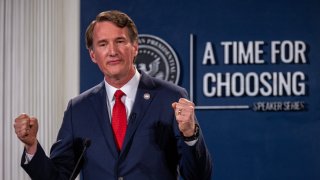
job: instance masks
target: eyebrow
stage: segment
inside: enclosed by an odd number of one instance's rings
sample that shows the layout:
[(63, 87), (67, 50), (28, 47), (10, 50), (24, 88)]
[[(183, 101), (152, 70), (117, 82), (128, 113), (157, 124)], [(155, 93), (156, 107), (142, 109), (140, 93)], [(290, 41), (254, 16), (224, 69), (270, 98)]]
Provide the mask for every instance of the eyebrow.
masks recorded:
[(114, 40), (127, 40), (127, 38), (120, 36), (121, 37), (118, 37)]
[(97, 41), (98, 45), (100, 43), (104, 43), (108, 41), (104, 39), (101, 40), (99, 40)]
[[(115, 40), (127, 40), (127, 38), (121, 36), (114, 39)], [(100, 39), (102, 40), (98, 40), (97, 43), (109, 42), (107, 41), (109, 40), (104, 39)]]

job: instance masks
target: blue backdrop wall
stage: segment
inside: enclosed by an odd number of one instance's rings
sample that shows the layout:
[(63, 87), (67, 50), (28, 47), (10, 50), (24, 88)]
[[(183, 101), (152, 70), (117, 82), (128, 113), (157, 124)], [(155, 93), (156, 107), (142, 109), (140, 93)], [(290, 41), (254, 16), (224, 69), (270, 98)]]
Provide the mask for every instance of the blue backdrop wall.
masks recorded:
[[(139, 54), (151, 62), (144, 62), (138, 58), (139, 67), (149, 71), (153, 61), (158, 59), (158, 66), (163, 73), (158, 76), (186, 88), (190, 92), (190, 97), (197, 105), (196, 113), (205, 136), (208, 147), (214, 158), (214, 180), (281, 180), (285, 179), (296, 180), (320, 180), (320, 82), (320, 44), (320, 0), (271, 0), (267, 1), (251, 0), (240, 1), (236, 0), (200, 0), (196, 1), (174, 0), (163, 0), (159, 1), (149, 0), (122, 1), (100, 0), (81, 0), (81, 92), (102, 81), (103, 77), (96, 65), (92, 63), (85, 47), (84, 34), (86, 28), (99, 12), (107, 10), (116, 9), (126, 12), (135, 22), (141, 35), (140, 40), (142, 50)], [(159, 55), (152, 58), (150, 51)]]

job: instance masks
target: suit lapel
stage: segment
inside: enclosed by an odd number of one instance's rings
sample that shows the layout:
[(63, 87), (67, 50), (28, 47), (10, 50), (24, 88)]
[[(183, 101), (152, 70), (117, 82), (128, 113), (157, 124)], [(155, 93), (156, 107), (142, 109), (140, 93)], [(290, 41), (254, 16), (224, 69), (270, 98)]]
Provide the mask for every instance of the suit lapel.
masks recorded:
[(132, 111), (129, 117), (129, 122), (124, 142), (123, 147), (123, 151), (121, 151), (120, 155), (121, 155), (128, 151), (130, 147), (130, 144), (136, 130), (140, 123), (143, 119), (145, 114), (148, 110), (150, 104), (153, 100), (156, 94), (156, 92), (152, 90), (154, 87), (154, 83), (151, 78), (146, 75), (145, 73), (141, 72), (142, 76), (141, 77), (136, 96)]
[(103, 82), (98, 85), (98, 86), (93, 92), (93, 97), (92, 95), (90, 99), (93, 107), (96, 113), (100, 128), (103, 133), (106, 143), (109, 148), (109, 149), (115, 158), (118, 157), (118, 153), (115, 144), (111, 126), (110, 119), (108, 114), (106, 98), (106, 92), (104, 82)]

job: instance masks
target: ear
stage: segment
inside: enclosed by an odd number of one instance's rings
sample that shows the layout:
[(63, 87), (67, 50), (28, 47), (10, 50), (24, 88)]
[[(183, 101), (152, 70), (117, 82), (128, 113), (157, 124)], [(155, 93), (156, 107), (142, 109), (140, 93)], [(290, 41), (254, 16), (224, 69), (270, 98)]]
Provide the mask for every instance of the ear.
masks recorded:
[(92, 62), (96, 63), (95, 56), (93, 49), (89, 49), (89, 54), (92, 61)]
[(138, 44), (136, 41), (133, 45), (133, 52), (136, 57), (138, 54)]

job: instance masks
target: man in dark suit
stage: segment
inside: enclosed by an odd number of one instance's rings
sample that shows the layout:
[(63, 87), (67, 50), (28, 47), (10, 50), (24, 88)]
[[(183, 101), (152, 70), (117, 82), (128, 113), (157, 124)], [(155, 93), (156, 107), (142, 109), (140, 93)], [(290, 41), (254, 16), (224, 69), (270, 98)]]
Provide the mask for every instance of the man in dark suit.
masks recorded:
[(75, 175), (80, 172), (82, 179), (96, 180), (103, 179), (126, 179), (133, 180), (156, 179), (167, 180), (180, 178), (201, 180), (210, 179), (212, 171), (212, 161), (206, 145), (194, 111), (194, 104), (187, 99), (187, 92), (182, 88), (170, 83), (149, 76), (142, 72), (137, 71), (134, 65), (134, 60), (138, 53), (138, 33), (134, 23), (126, 14), (118, 11), (107, 11), (99, 14), (86, 30), (86, 42), (92, 61), (97, 64), (104, 75), (104, 81), (70, 101), (64, 115), (63, 121), (57, 137), (57, 141), (51, 148), (50, 158), (46, 156), (44, 151), (36, 138), (38, 127), (37, 119), (26, 114), (19, 115), (15, 120), (14, 126), (17, 136), (25, 145), (25, 150), (23, 154), (21, 164), (32, 179), (40, 179), (44, 180), (55, 179), (69, 179), (84, 148), (83, 142), (90, 138), (91, 144), (84, 153), (80, 167), (76, 171)]

